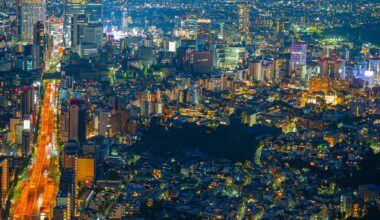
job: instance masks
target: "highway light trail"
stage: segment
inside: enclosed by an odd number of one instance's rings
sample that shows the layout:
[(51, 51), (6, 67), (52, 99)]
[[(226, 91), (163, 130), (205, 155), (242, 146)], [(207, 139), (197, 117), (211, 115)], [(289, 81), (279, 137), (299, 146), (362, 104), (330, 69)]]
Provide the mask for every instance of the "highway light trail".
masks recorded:
[(45, 95), (42, 108), (41, 119), (41, 129), (39, 135), (39, 141), (34, 158), (34, 162), (31, 166), (31, 177), (27, 180), (25, 180), (24, 188), (22, 190), (21, 196), (16, 205), (14, 216), (14, 219), (28, 219), (45, 218), (52, 219), (52, 210), (56, 202), (56, 197), (58, 190), (58, 183), (51, 177), (46, 174), (51, 173), (55, 176), (59, 174), (59, 170), (56, 164), (52, 162), (52, 156), (51, 154), (55, 147), (54, 140), (55, 135), (54, 132), (54, 126), (57, 112), (55, 111), (59, 81), (48, 81), (44, 83)]

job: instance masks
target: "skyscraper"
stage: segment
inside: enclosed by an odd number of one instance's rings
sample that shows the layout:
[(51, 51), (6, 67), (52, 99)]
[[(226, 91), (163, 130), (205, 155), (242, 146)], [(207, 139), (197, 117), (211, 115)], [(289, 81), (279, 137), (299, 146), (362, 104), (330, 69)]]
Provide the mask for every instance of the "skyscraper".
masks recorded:
[(18, 31), (21, 36), (21, 40), (31, 42), (33, 42), (33, 30), (34, 24), (40, 21), (44, 22), (46, 19), (46, 9), (45, 5), (44, 0), (18, 0), (17, 5), (17, 17)]
[(36, 21), (38, 22), (34, 24), (33, 33), (33, 44), (35, 51), (35, 58), (37, 66), (43, 66), (45, 48), (46, 44), (45, 43), (45, 32), (44, 24), (40, 21)]
[(243, 34), (243, 38), (246, 39), (247, 39), (249, 34), (250, 28), (250, 16), (249, 5), (246, 3), (242, 4), (238, 4), (238, 19), (239, 31)]
[(332, 60), (330, 59), (323, 59), (321, 65), (321, 76), (325, 78), (335, 79), (339, 79), (340, 78), (340, 74), (339, 74), (341, 62)]
[(80, 22), (92, 27), (99, 27), (102, 31), (103, 15), (103, 5), (102, 0), (66, 0), (65, 7), (65, 20), (64, 26), (65, 32), (64, 41), (67, 46), (76, 47), (75, 40), (73, 34), (75, 34), (73, 28), (76, 28), (76, 24), (73, 22)]
[(306, 65), (307, 53), (307, 44), (303, 42), (294, 42), (292, 45), (291, 54), (291, 58), (290, 62), (291, 66), (292, 69), (296, 69), (297, 66), (302, 66)]
[(295, 42), (292, 44), (291, 53), (290, 67), (289, 69), (291, 74), (294, 74), (299, 77), (305, 78), (306, 76), (306, 69), (307, 49), (307, 44), (303, 42)]
[(85, 12), (85, 0), (65, 0), (65, 4), (64, 21), (64, 44), (68, 47), (72, 45), (72, 20), (74, 16), (75, 15), (84, 14)]
[(73, 140), (78, 141), (81, 145), (85, 142), (86, 138), (86, 107), (84, 103), (81, 100), (73, 99), (70, 104), (69, 111), (69, 140)]
[(372, 85), (379, 85), (380, 83), (380, 58), (369, 59), (369, 68), (367, 74), (372, 75), (371, 77)]
[(24, 87), (23, 92), (21, 98), (21, 109), (22, 115), (29, 114), (31, 114), (34, 110), (34, 89), (31, 87)]

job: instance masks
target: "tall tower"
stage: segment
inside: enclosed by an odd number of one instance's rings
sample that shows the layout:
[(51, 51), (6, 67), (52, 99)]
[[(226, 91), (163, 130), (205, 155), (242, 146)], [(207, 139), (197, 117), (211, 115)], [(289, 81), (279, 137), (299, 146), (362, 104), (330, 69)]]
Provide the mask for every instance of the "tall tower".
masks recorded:
[(249, 34), (250, 28), (250, 12), (248, 3), (244, 3), (242, 4), (238, 4), (238, 19), (239, 31), (243, 34), (245, 39), (247, 39)]
[(33, 30), (34, 24), (40, 21), (44, 22), (46, 19), (46, 9), (45, 5), (44, 0), (18, 0), (17, 3), (17, 16), (18, 32), (21, 36), (21, 40), (26, 41), (32, 43), (33, 41)]
[(72, 30), (72, 20), (75, 14), (76, 15), (80, 15), (85, 14), (86, 4), (85, 0), (63, 0), (65, 1), (64, 24), (64, 36), (63, 40), (66, 47), (71, 47), (72, 45), (72, 34), (71, 36)]
[(121, 28), (123, 32), (127, 32), (128, 28), (128, 12), (124, 11), (126, 12), (123, 12), (122, 24), (122, 28)]
[(374, 58), (369, 60), (369, 72), (368, 70), (367, 75), (373, 75), (371, 76), (370, 76), (372, 83), (372, 85), (380, 85), (380, 58)]
[(82, 145), (86, 140), (86, 107), (84, 103), (80, 100), (71, 100), (71, 101), (69, 109), (69, 140), (72, 140), (77, 141)]
[(28, 114), (32, 114), (34, 111), (34, 91), (33, 87), (29, 87), (25, 86), (23, 89), (23, 92), (21, 98), (21, 109), (22, 115)]
[(45, 29), (44, 24), (40, 21), (36, 21), (38, 22), (34, 24), (33, 31), (33, 45), (35, 49), (36, 59), (37, 65), (35, 66), (43, 66), (45, 47), (46, 46), (45, 39)]
[(75, 47), (77, 42), (78, 42), (73, 35), (73, 33), (79, 30), (73, 30), (77, 24), (73, 22), (77, 21), (83, 23), (87, 25), (97, 26), (97, 27), (102, 29), (103, 19), (103, 0), (65, 0), (64, 29), (64, 44), (68, 47)]
[(295, 73), (296, 75), (301, 77), (304, 78), (306, 77), (306, 69), (307, 49), (307, 44), (303, 42), (294, 42), (292, 45), (291, 53), (290, 68), (289, 67), (290, 71), (291, 74)]
[(291, 59), (290, 64), (291, 62), (291, 66), (294, 70), (297, 66), (302, 66), (306, 65), (307, 53), (307, 44), (303, 42), (295, 42), (292, 44), (291, 55)]

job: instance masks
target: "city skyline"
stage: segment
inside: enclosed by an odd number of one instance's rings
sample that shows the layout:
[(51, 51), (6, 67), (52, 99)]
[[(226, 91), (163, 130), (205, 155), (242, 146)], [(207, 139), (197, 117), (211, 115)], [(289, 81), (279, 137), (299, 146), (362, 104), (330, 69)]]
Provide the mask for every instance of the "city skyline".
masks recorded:
[(293, 1), (271, 0), (211, 0), (207, 1), (185, 0), (0, 0), (0, 219), (43, 220), (122, 219), (335, 219), (380, 219), (380, 2), (372, 0), (297, 0)]

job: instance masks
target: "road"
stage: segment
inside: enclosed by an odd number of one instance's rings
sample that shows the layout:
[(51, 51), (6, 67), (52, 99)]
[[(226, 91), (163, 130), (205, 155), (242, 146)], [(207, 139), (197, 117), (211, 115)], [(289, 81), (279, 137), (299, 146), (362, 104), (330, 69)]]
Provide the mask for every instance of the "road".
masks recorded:
[(38, 146), (34, 155), (32, 164), (30, 166), (30, 171), (31, 175), (29, 179), (25, 181), (19, 201), (15, 205), (15, 209), (13, 219), (46, 219), (44, 218), (52, 219), (53, 209), (55, 205), (59, 186), (57, 180), (52, 177), (55, 175), (59, 175), (58, 163), (53, 163), (52, 157), (57, 157), (51, 153), (55, 151), (55, 137), (56, 135), (54, 126), (57, 118), (57, 106), (59, 81), (50, 80), (44, 83), (45, 94), (42, 107), (41, 118), (41, 123), (39, 137)]

